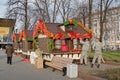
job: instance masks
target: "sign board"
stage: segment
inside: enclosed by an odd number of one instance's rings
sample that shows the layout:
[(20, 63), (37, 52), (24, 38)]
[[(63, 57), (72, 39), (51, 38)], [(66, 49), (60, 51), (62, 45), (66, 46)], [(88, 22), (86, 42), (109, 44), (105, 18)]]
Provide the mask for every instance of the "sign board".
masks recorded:
[(120, 41), (116, 41), (116, 44), (120, 44)]
[(9, 34), (9, 28), (7, 27), (0, 27), (0, 36), (5, 36)]

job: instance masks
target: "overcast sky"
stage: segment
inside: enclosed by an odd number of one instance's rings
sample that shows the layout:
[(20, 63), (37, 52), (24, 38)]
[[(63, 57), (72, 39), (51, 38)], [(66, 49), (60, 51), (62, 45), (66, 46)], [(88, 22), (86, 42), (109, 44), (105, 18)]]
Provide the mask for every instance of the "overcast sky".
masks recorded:
[(5, 16), (6, 9), (7, 7), (7, 1), (9, 0), (0, 0), (0, 18), (4, 18)]
[[(0, 0), (0, 18), (5, 18), (5, 14), (7, 6), (7, 1), (9, 0)], [(120, 1), (118, 0), (115, 0), (113, 1), (117, 3), (120, 4)], [(112, 6), (115, 6), (117, 4), (113, 5), (115, 4), (113, 2)], [(30, 0), (33, 1), (35, 0)]]

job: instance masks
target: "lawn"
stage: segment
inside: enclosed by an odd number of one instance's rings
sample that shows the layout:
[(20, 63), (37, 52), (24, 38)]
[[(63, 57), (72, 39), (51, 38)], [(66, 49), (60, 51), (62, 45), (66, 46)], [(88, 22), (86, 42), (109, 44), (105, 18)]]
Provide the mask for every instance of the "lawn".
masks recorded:
[[(99, 70), (96, 75), (97, 76), (104, 78), (108, 80), (120, 80), (120, 68), (113, 68), (113, 69)], [(103, 52), (103, 56), (104, 60), (110, 62), (108, 61), (113, 62), (115, 62), (120, 63), (120, 52), (116, 52), (118, 51), (114, 52), (116, 51), (112, 52), (114, 51), (110, 51), (106, 52)], [(89, 57), (92, 61), (94, 54), (94, 52), (92, 52), (89, 54)]]
[[(111, 61), (116, 62), (120, 62), (120, 52), (115, 51), (117, 52), (113, 52), (107, 51), (109, 52), (103, 52), (103, 57), (105, 61)], [(89, 58), (92, 59), (94, 54), (94, 52), (92, 52), (89, 54)]]

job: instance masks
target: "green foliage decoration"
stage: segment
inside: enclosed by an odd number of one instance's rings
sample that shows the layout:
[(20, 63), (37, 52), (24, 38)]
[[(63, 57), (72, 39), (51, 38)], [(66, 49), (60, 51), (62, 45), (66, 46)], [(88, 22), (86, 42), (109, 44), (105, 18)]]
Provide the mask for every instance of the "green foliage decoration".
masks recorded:
[(34, 39), (32, 44), (32, 48), (34, 52), (37, 48), (36, 44), (37, 44), (36, 40)]
[(78, 24), (78, 22), (74, 20), (73, 19), (73, 24), (76, 25)]
[(43, 56), (42, 55), (43, 51), (40, 51), (38, 47), (35, 51), (36, 54), (39, 58)]
[(52, 39), (48, 39), (47, 42), (47, 47), (49, 51), (52, 51), (54, 48), (54, 43)]
[(69, 25), (69, 22), (67, 20), (65, 23), (64, 21), (64, 26)]
[(25, 39), (29, 42), (33, 42), (33, 40), (34, 39), (30, 38)]

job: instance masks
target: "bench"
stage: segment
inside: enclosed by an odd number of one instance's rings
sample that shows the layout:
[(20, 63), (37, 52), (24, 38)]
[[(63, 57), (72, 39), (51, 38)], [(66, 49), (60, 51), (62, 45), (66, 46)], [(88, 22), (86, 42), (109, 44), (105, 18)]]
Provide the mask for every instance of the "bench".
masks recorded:
[(52, 60), (53, 61), (47, 62), (45, 62), (44, 65), (47, 66), (54, 68), (53, 69), (54, 72), (56, 69), (62, 71), (63, 72), (63, 76), (67, 75), (66, 74), (67, 68), (67, 64), (69, 64), (73, 62), (73, 59), (61, 57), (58, 57), (54, 56)]

